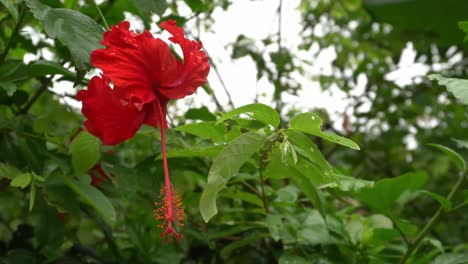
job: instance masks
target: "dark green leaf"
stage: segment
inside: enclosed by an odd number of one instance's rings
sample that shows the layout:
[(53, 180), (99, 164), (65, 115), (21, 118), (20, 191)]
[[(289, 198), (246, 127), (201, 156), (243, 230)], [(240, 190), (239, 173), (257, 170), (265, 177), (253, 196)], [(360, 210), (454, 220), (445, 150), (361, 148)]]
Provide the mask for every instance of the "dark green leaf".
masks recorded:
[(133, 0), (136, 7), (138, 11), (144, 19), (150, 21), (152, 13), (154, 13), (158, 15), (158, 16), (162, 16), (166, 9), (167, 9), (167, 5), (166, 0)]
[(75, 137), (70, 146), (70, 152), (71, 152), (73, 168), (74, 168), (76, 172), (86, 172), (90, 169), (97, 163), (100, 158), (100, 146), (99, 141), (97, 138), (85, 131), (84, 131)]
[(18, 21), (18, 11), (13, 1), (9, 0), (0, 0), (1, 3), (7, 8), (14, 19), (16, 21)]
[(207, 121), (214, 121), (216, 120), (216, 116), (211, 113), (208, 109), (207, 107), (202, 107), (200, 108), (192, 108), (187, 111), (185, 115), (186, 118), (189, 119)]
[(28, 75), (33, 78), (36, 77), (41, 76), (45, 76), (50, 74), (53, 75), (62, 75), (69, 78), (74, 78), (75, 74), (63, 67), (63, 65), (53, 61), (45, 61), (41, 60), (43, 61), (37, 61), (28, 65)]
[[(186, 158), (199, 157), (210, 158), (218, 156), (221, 151), (223, 150), (224, 146), (220, 145), (221, 146), (216, 146), (212, 147), (196, 149), (169, 149), (167, 152), (167, 158)], [(158, 159), (162, 159), (162, 153), (155, 158)]]
[(89, 70), (91, 65), (89, 61), (90, 53), (95, 50), (102, 47), (99, 42), (102, 40), (103, 32), (103, 28), (92, 19), (89, 17), (79, 12), (73, 10), (58, 8), (52, 8), (41, 3), (37, 0), (26, 0), (27, 4), (33, 13), (35, 18), (41, 21), (48, 36), (52, 38), (57, 38), (66, 46), (70, 49), (73, 61), (77, 69), (85, 71)]
[(272, 108), (266, 105), (258, 103), (254, 103), (240, 107), (226, 113), (219, 118), (217, 122), (219, 123), (225, 120), (244, 114), (250, 117), (266, 124), (272, 125), (274, 127), (278, 127), (280, 120), (278, 113)]
[(261, 148), (267, 139), (265, 135), (252, 132), (248, 132), (240, 136), (227, 145), (224, 149), (214, 161), (210, 169), (208, 176), (207, 183), (200, 199), (200, 211), (204, 220), (208, 222), (213, 216), (217, 214), (216, 199), (217, 193), (225, 187), (231, 177), (235, 175), (242, 165), (256, 152)]
[(325, 205), (323, 197), (321, 193), (317, 188), (307, 176), (303, 174), (304, 171), (296, 169), (297, 168), (291, 167), (293, 173), (289, 176), (291, 176), (295, 184), (306, 196), (314, 206), (320, 213), (324, 219), (326, 214)]
[(398, 177), (389, 179), (384, 179), (376, 183), (373, 187), (360, 189), (355, 196), (370, 207), (385, 213), (389, 212), (400, 196), (406, 192), (413, 192), (422, 187), (425, 183), (427, 179), (427, 174), (423, 172), (416, 172), (412, 173), (408, 173)]
[(431, 144), (425, 144), (427, 145), (435, 148), (441, 151), (451, 158), (452, 160), (458, 168), (459, 169), (462, 171), (463, 171), (466, 169), (466, 165), (465, 161), (462, 156), (453, 150), (443, 145), (430, 143)]
[(99, 190), (89, 184), (74, 180), (70, 179), (65, 179), (66, 184), (73, 190), (82, 198), (85, 203), (91, 206), (102, 216), (104, 220), (110, 224), (114, 223), (116, 219), (116, 213), (114, 208), (111, 203), (105, 195)]
[(444, 197), (436, 193), (424, 190), (422, 190), (418, 192), (425, 195), (426, 195), (432, 198), (438, 202), (446, 211), (451, 210), (451, 208), (452, 206), (450, 201)]
[(294, 117), (290, 120), (290, 128), (294, 129), (316, 136), (323, 138), (327, 140), (356, 150), (360, 149), (358, 145), (354, 142), (348, 139), (329, 132), (322, 132), (321, 129), (322, 121), (318, 115), (314, 113), (311, 112), (299, 114)]
[(12, 96), (15, 92), (17, 88), (15, 84), (11, 82), (0, 82), (0, 88), (1, 88), (6, 92), (8, 96)]

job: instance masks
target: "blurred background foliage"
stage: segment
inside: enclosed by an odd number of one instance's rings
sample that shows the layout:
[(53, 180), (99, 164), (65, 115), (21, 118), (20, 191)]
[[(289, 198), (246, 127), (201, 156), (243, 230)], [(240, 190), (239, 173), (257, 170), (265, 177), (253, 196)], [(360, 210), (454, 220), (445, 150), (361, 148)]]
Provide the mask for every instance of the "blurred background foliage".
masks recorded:
[[(172, 116), (174, 123), (200, 122), (201, 125), (184, 125), (168, 131), (169, 164), (174, 185), (180, 189), (186, 208), (186, 217), (183, 242), (163, 244), (151, 212), (162, 181), (159, 136), (156, 130), (145, 126), (133, 139), (114, 147), (101, 146), (95, 138), (84, 132), (77, 134), (84, 120), (79, 111), (65, 102), (74, 95), (58, 94), (51, 89), (53, 83), (65, 80), (75, 83), (81, 89), (86, 86), (90, 71), (89, 53), (98, 47), (103, 31), (103, 22), (93, 1), (63, 0), (0, 0), (0, 263), (365, 263), (398, 263), (412, 241), (441, 205), (447, 211), (432, 228), (408, 263), (468, 263), (468, 214), (465, 205), (468, 198), (466, 182), (450, 204), (443, 197), (449, 193), (459, 173), (448, 155), (424, 145), (431, 142), (448, 146), (468, 155), (452, 138), (466, 140), (467, 120), (464, 107), (443, 87), (417, 76), (408, 84), (397, 84), (386, 76), (398, 68), (403, 51), (410, 43), (416, 53), (416, 61), (427, 66), (429, 70), (450, 77), (467, 78), (465, 32), (468, 28), (462, 21), (468, 20), (468, 2), (457, 0), (320, 0), (302, 0), (299, 5), (302, 29), (298, 49), (309, 55), (304, 57), (283, 46), (281, 29), (259, 42), (241, 34), (229, 47), (233, 59), (250, 57), (258, 69), (257, 79), (266, 78), (274, 87), (272, 107), (280, 114), (280, 127), (288, 128), (288, 121), (299, 113), (314, 110), (322, 117), (322, 129), (350, 138), (361, 146), (360, 152), (319, 138), (274, 129), (256, 120), (233, 117), (218, 124), (213, 122), (234, 105), (219, 105), (209, 83), (203, 88), (212, 96), (219, 112), (211, 112), (206, 108), (190, 109), (182, 116)], [(125, 19), (124, 11), (140, 17), (148, 29), (156, 20), (175, 19), (179, 25), (189, 24), (208, 29), (217, 22), (210, 15), (217, 9), (229, 9), (232, 0), (108, 0), (98, 5), (109, 26)], [(218, 214), (206, 224), (200, 214), (199, 202), (214, 158), (237, 137), (262, 129), (271, 139), (249, 159), (218, 195)], [(300, 109), (285, 105), (281, 95), (296, 94), (303, 88), (294, 76), (298, 74), (320, 82), (322, 90), (341, 89), (348, 99), (338, 122), (324, 109)], [(333, 48), (336, 53), (331, 73), (309, 73), (308, 68), (325, 48)], [(357, 93), (359, 78), (366, 78), (363, 92)], [(25, 62), (25, 54), (36, 54), (36, 60)], [(181, 16), (179, 11), (191, 9), (190, 15)], [(283, 1), (278, 0), (279, 17)], [(212, 59), (212, 75), (217, 71)], [(44, 34), (37, 39), (31, 32)]]

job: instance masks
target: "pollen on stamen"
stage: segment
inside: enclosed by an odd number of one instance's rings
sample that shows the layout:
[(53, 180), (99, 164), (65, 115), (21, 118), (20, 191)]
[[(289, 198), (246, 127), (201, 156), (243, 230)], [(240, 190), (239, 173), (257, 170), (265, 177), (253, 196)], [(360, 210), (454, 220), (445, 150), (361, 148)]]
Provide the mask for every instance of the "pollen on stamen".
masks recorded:
[[(159, 197), (159, 201), (153, 203), (157, 207), (153, 211), (155, 218), (158, 222), (158, 227), (166, 230), (162, 234), (161, 232), (161, 237), (164, 238), (172, 234), (178, 243), (183, 236), (174, 229), (173, 224), (182, 227), (184, 218), (184, 207), (181, 200), (174, 187), (171, 185), (169, 195), (166, 191), (165, 185), (160, 190)], [(163, 241), (168, 242), (167, 239)]]

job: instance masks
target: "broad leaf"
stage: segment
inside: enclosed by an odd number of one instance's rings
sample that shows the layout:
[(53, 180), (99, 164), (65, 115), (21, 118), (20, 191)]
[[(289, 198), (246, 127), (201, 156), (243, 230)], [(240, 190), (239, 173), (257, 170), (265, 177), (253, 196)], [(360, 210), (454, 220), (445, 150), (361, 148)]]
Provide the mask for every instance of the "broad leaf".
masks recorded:
[(324, 219), (326, 214), (325, 207), (324, 199), (321, 193), (318, 189), (306, 175), (304, 175), (302, 170), (299, 170), (291, 166), (291, 170), (293, 173), (289, 176), (291, 176), (295, 184), (306, 196), (314, 206), (320, 213)]
[(231, 177), (235, 175), (242, 165), (256, 152), (261, 148), (267, 139), (265, 135), (253, 132), (248, 132), (240, 136), (227, 145), (224, 149), (214, 161), (210, 169), (208, 176), (207, 183), (200, 199), (200, 211), (204, 220), (208, 222), (213, 216), (217, 214), (216, 199), (217, 193), (224, 188), (229, 181)]
[(417, 190), (423, 186), (427, 179), (427, 174), (423, 172), (415, 172), (413, 173), (408, 173), (398, 177), (379, 181), (373, 186), (369, 188), (362, 188), (356, 193), (356, 197), (372, 208), (385, 213), (389, 213), (393, 206), (404, 192), (412, 192)]
[(92, 168), (96, 164), (100, 158), (100, 146), (99, 141), (97, 138), (85, 131), (83, 131), (75, 137), (70, 146), (70, 149), (72, 157), (72, 164), (75, 171), (80, 172), (85, 172)]
[[(189, 158), (196, 157), (213, 158), (219, 155), (219, 153), (223, 150), (223, 146), (221, 144), (220, 146), (216, 146), (212, 147), (196, 149), (169, 149), (167, 152), (167, 158)], [(162, 159), (162, 153), (155, 158), (158, 159)]]
[(17, 88), (16, 85), (12, 82), (0, 82), (0, 88), (4, 90), (8, 94), (6, 95), (11, 96), (16, 92)]
[(456, 98), (460, 100), (463, 104), (468, 105), (468, 80), (455, 78), (447, 78), (439, 74), (432, 74), (427, 77), (431, 80), (434, 80), (438, 82), (439, 85), (443, 85), (447, 87), (447, 90), (453, 94)]
[(278, 127), (280, 120), (279, 114), (272, 108), (266, 105), (258, 103), (255, 103), (247, 105), (238, 108), (226, 113), (220, 117), (217, 121), (219, 123), (225, 120), (244, 114), (263, 123), (271, 125), (274, 127)]
[(306, 113), (302, 113), (297, 115), (290, 120), (290, 128), (297, 130), (316, 136), (323, 138), (327, 140), (356, 150), (360, 149), (358, 145), (354, 142), (349, 139), (339, 136), (333, 133), (321, 131), (322, 120), (320, 118), (317, 114), (310, 112)]
[(57, 38), (66, 46), (70, 49), (73, 61), (78, 70), (85, 71), (89, 70), (91, 65), (89, 59), (91, 52), (102, 47), (99, 42), (102, 40), (104, 31), (102, 27), (89, 17), (79, 12), (70, 9), (52, 8), (43, 4), (37, 0), (26, 0), (26, 3), (36, 19), (41, 21), (46, 32), (50, 38)]
[(466, 169), (466, 165), (465, 161), (462, 156), (453, 150), (443, 145), (430, 143), (431, 144), (427, 144), (427, 145), (435, 148), (443, 152), (452, 159), (452, 160), (458, 168), (459, 169), (462, 171), (463, 171)]
[(116, 219), (116, 213), (114, 208), (112, 204), (102, 192), (91, 185), (78, 181), (69, 179), (65, 179), (65, 181), (70, 188), (74, 190), (78, 194), (79, 194), (83, 201), (87, 204), (91, 206), (102, 216), (104, 220), (110, 224), (114, 223)]

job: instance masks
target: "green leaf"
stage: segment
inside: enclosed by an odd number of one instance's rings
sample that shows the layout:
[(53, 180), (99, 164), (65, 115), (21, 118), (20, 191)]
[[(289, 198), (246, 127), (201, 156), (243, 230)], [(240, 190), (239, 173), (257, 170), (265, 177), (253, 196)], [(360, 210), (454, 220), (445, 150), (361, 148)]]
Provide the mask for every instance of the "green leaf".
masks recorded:
[(297, 115), (290, 120), (290, 128), (294, 129), (316, 136), (323, 138), (327, 140), (356, 150), (360, 149), (356, 143), (351, 140), (337, 135), (333, 133), (327, 132), (322, 132), (321, 129), (322, 121), (318, 115), (309, 111), (308, 113), (302, 113)]
[(370, 207), (385, 213), (389, 213), (391, 209), (398, 199), (406, 192), (413, 192), (422, 187), (425, 183), (427, 179), (427, 174), (423, 172), (414, 172), (412, 173), (408, 173), (398, 177), (379, 181), (373, 186), (369, 188), (363, 188), (357, 191), (356, 197)]
[(67, 69), (63, 67), (63, 65), (53, 61), (47, 61), (41, 60), (33, 63), (29, 64), (27, 68), (28, 72), (28, 76), (32, 78), (40, 76), (43, 76), (51, 74), (54, 75), (62, 75), (69, 78), (75, 78), (75, 74)]
[[(219, 153), (223, 150), (224, 146), (220, 145), (218, 146), (210, 147), (206, 148), (194, 149), (169, 149), (167, 152), (167, 158), (189, 158), (196, 157), (213, 158), (219, 155)], [(162, 159), (162, 153), (155, 158), (158, 160)]]
[(36, 19), (41, 20), (44, 28), (49, 37), (59, 39), (63, 44), (69, 48), (74, 63), (78, 70), (86, 71), (90, 69), (90, 60), (89, 62), (90, 53), (95, 50), (102, 47), (99, 42), (102, 40), (104, 31), (102, 27), (89, 17), (79, 12), (70, 9), (52, 8), (43, 4), (37, 0), (25, 0), (26, 3)]
[(291, 166), (291, 171), (294, 172), (290, 174), (295, 184), (306, 196), (314, 206), (320, 213), (325, 220), (326, 213), (324, 199), (321, 193), (318, 189), (306, 175), (304, 175), (302, 170), (299, 170)]
[(223, 259), (227, 259), (232, 255), (235, 250), (254, 243), (254, 242), (263, 238), (268, 237), (268, 234), (262, 233), (253, 233), (233, 242), (225, 246), (220, 252), (220, 254)]
[(438, 202), (444, 209), (448, 211), (452, 209), (451, 208), (452, 206), (450, 201), (444, 197), (436, 193), (424, 190), (419, 190), (421, 191), (417, 192), (428, 196), (432, 198)]
[(162, 16), (166, 9), (167, 9), (167, 5), (166, 0), (134, 0), (135, 7), (136, 7), (138, 11), (144, 19), (149, 20), (151, 20), (151, 16), (153, 12), (159, 16)]
[(0, 0), (0, 1), (8, 10), (16, 22), (17, 20), (18, 22), (18, 11), (13, 1), (9, 0)]
[(9, 165), (4, 163), (0, 163), (0, 179), (3, 178), (12, 179), (19, 175), (23, 173), (15, 167)]
[(83, 131), (75, 137), (70, 146), (73, 167), (76, 172), (86, 172), (90, 169), (97, 163), (100, 158), (100, 146), (99, 141), (97, 138), (85, 131)]
[(15, 84), (11, 82), (0, 82), (0, 88), (2, 88), (6, 92), (8, 96), (12, 96), (15, 92), (17, 88)]
[(266, 105), (258, 103), (254, 103), (252, 104), (246, 105), (233, 110), (226, 113), (220, 117), (217, 121), (217, 124), (225, 120), (235, 117), (239, 116), (240, 114), (244, 114), (263, 123), (271, 125), (274, 127), (278, 127), (280, 120), (279, 114), (272, 108)]
[(193, 12), (200, 12), (204, 10), (205, 9), (205, 5), (203, 1), (204, 0), (185, 0), (185, 3), (190, 7)]
[(462, 171), (463, 171), (466, 169), (466, 165), (465, 161), (462, 156), (453, 150), (445, 146), (438, 144), (430, 143), (425, 145), (433, 147), (443, 152), (449, 157), (450, 157), (457, 167)]
[(331, 170), (331, 167), (327, 160), (324, 157), (319, 149), (306, 135), (299, 131), (290, 130), (285, 132), (286, 135), (289, 141), (294, 144), (294, 148), (297, 153), (310, 161), (315, 163), (325, 170)]
[(223, 189), (230, 179), (251, 156), (261, 148), (267, 139), (265, 135), (253, 132), (248, 132), (240, 136), (227, 145), (224, 149), (214, 161), (210, 169), (208, 176), (207, 183), (200, 199), (200, 212), (206, 223), (215, 215), (217, 214), (216, 200), (216, 196), (219, 191)]
[(66, 184), (82, 198), (84, 202), (92, 207), (102, 216), (104, 220), (110, 224), (114, 223), (116, 219), (116, 213), (114, 207), (108, 199), (102, 192), (91, 185), (78, 181), (66, 178), (65, 179)]
[(468, 21), (461, 21), (458, 23), (458, 27), (466, 34), (464, 40), (464, 42), (468, 41)]
[(17, 187), (19, 187), (23, 189), (28, 186), (31, 182), (32, 177), (30, 173), (23, 173), (19, 175), (18, 175), (11, 181), (10, 186)]
[(466, 253), (448, 253), (440, 255), (431, 262), (431, 264), (466, 264), (468, 259), (468, 253), (464, 252)]
[(191, 124), (187, 124), (176, 127), (174, 130), (188, 133), (199, 137), (204, 138), (210, 139), (216, 142), (224, 141), (224, 136), (226, 128), (226, 124), (223, 123), (219, 124), (213, 121), (207, 121), (203, 122), (195, 123)]
[(431, 80), (434, 80), (438, 82), (439, 85), (443, 85), (447, 87), (447, 90), (453, 94), (456, 98), (460, 100), (463, 104), (468, 105), (468, 80), (455, 78), (447, 78), (439, 74), (432, 74), (427, 77)]
[(214, 115), (209, 111), (207, 107), (202, 107), (200, 108), (192, 108), (187, 111), (185, 115), (186, 118), (189, 119), (207, 121), (215, 121), (216, 119), (215, 115)]

